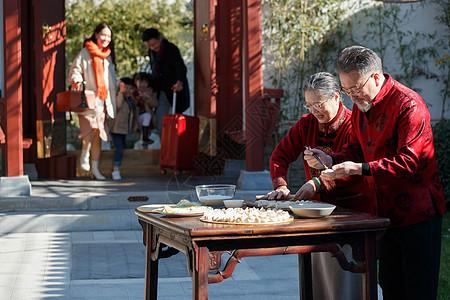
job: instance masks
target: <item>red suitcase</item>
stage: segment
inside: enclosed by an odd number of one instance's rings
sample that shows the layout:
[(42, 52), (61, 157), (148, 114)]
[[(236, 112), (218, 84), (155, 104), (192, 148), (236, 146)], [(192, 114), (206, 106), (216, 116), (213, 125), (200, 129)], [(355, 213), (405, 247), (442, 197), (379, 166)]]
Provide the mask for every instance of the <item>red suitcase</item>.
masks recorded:
[[(161, 137), (160, 164), (160, 169), (162, 174), (166, 173), (165, 168), (169, 168), (174, 169), (175, 175), (179, 175), (182, 170), (191, 170), (195, 169), (195, 162), (198, 152), (199, 126), (199, 119), (196, 117), (179, 114), (168, 114), (163, 117), (163, 123)], [(176, 102), (174, 101), (174, 107)]]

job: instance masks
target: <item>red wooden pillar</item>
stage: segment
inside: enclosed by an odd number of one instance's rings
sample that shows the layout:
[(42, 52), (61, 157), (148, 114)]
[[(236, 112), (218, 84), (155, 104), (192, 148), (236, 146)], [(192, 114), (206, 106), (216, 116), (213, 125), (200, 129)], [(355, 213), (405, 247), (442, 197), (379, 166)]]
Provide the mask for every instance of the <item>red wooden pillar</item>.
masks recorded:
[[(195, 113), (200, 119), (201, 141), (210, 141), (211, 149), (220, 148), (221, 153), (208, 152), (212, 156), (217, 155), (219, 161), (223, 156), (234, 159), (240, 158), (242, 149), (239, 145), (245, 143), (246, 171), (264, 171), (264, 121), (267, 117), (267, 110), (263, 102), (262, 42), (261, 0), (195, 0), (194, 4), (195, 76)], [(208, 153), (201, 144), (201, 152)], [(209, 122), (209, 126), (201, 125)], [(241, 135), (244, 130), (245, 136)]]
[(194, 5), (194, 70), (195, 76), (194, 83), (195, 105), (195, 114), (200, 120), (200, 138), (199, 151), (206, 153), (212, 156), (216, 155), (216, 148), (217, 110), (218, 86), (216, 74), (216, 54), (217, 48), (216, 33), (216, 21), (215, 17), (217, 4), (217, 0), (195, 0)]
[(228, 159), (241, 159), (243, 149), (240, 145), (231, 143), (229, 138), (235, 133), (240, 133), (243, 142), (242, 132), (244, 132), (243, 123), (244, 115), (242, 87), (243, 73), (243, 30), (242, 25), (243, 19), (242, 12), (242, 0), (223, 0), (218, 2), (218, 7), (216, 8), (217, 40), (218, 45), (216, 55), (216, 74), (218, 85), (217, 118), (217, 147), (223, 151)]
[(264, 112), (262, 100), (263, 98), (263, 81), (262, 58), (262, 32), (261, 9), (261, 0), (243, 0), (243, 29), (244, 62), (243, 60), (244, 70), (243, 82), (244, 88), (245, 118), (244, 122), (245, 126), (246, 168), (247, 171), (264, 171), (264, 130), (262, 124), (261, 118), (264, 118)]
[(4, 9), (4, 40), (5, 42), (4, 49), (5, 64), (4, 69), (5, 86), (4, 99), (2, 99), (3, 109), (2, 123), (4, 127), (6, 138), (5, 154), (6, 176), (23, 176), (23, 138), (22, 115), (22, 69), (21, 42), (20, 9), (20, 1), (3, 1)]

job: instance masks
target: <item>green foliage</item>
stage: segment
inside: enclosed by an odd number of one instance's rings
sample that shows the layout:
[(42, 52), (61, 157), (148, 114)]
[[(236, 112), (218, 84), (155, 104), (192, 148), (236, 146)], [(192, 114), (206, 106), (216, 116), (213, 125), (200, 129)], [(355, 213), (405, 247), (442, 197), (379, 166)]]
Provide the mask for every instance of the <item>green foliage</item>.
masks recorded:
[[(450, 150), (450, 120), (443, 120), (433, 126), (433, 133), (435, 149), (435, 155), (437, 160), (440, 178), (446, 200), (450, 199), (450, 157), (448, 154)], [(450, 211), (448, 211), (443, 215), (442, 234), (441, 259), (438, 292), (438, 299), (449, 299), (447, 295), (450, 295)]]
[(146, 28), (155, 27), (169, 40), (175, 43), (183, 54), (191, 52), (193, 36), (193, 12), (186, 0), (175, 0), (169, 4), (163, 0), (85, 0), (73, 0), (66, 3), (67, 38), (66, 43), (66, 65), (68, 70), (73, 60), (83, 46), (83, 41), (91, 36), (96, 26), (103, 21), (109, 24), (113, 27), (116, 58), (117, 77), (129, 76), (146, 67), (148, 63), (145, 59), (147, 52), (146, 46), (141, 40), (142, 31)]
[(363, 37), (362, 44), (368, 44), (375, 51), (380, 54), (381, 59), (386, 62), (386, 51), (388, 50), (397, 55), (396, 60), (400, 68), (394, 68), (389, 64), (384, 64), (385, 71), (389, 73), (397, 80), (417, 91), (420, 92), (419, 88), (414, 86), (414, 79), (423, 75), (431, 77), (431, 73), (428, 67), (430, 60), (433, 60), (438, 55), (434, 43), (436, 39), (436, 33), (431, 34), (415, 31), (401, 29), (406, 27), (401, 25), (410, 21), (410, 17), (421, 4), (401, 5), (393, 3), (385, 3), (376, 6), (375, 8), (367, 8), (363, 11), (366, 17), (365, 19), (367, 28), (366, 33)]
[(435, 60), (435, 64), (441, 72), (445, 87), (441, 90), (441, 92), (443, 99), (443, 103), (441, 115), (441, 119), (444, 119), (444, 114), (446, 110), (446, 102), (450, 87), (449, 85), (450, 79), (450, 59), (449, 55), (445, 54), (444, 54), (440, 57), (439, 57)]
[[(448, 94), (450, 74), (448, 54), (449, 42), (450, 1), (430, 0), (426, 2), (412, 4), (386, 3), (370, 1), (340, 0), (263, 0), (265, 14), (263, 18), (263, 35), (264, 43), (263, 52), (266, 63), (265, 77), (270, 79), (273, 87), (285, 89), (285, 96), (282, 102), (282, 109), (287, 113), (281, 114), (278, 132), (281, 136), (298, 119), (301, 114), (306, 112), (302, 110), (303, 98), (301, 88), (306, 77), (319, 71), (333, 72), (333, 61), (341, 49), (352, 44), (364, 45), (375, 50), (386, 63), (384, 67), (396, 79), (419, 92), (419, 88), (415, 86), (415, 80), (420, 77), (435, 80), (445, 87), (441, 91), (445, 103)], [(436, 5), (441, 13), (436, 19), (439, 26), (444, 25), (446, 29), (443, 34), (421, 32), (405, 29), (408, 22), (412, 22), (415, 10), (427, 5)], [(431, 69), (434, 61), (437, 68)], [(442, 112), (443, 118), (445, 105)]]
[(437, 160), (440, 178), (444, 190), (444, 194), (446, 199), (450, 199), (450, 141), (450, 120), (443, 120), (433, 126), (433, 134), (435, 149), (435, 155)]
[(439, 11), (442, 13), (436, 17), (437, 23), (443, 25), (445, 28), (444, 32), (445, 34), (443, 38), (436, 41), (435, 47), (442, 49), (443, 54), (435, 57), (435, 65), (437, 66), (440, 73), (437, 77), (437, 80), (441, 79), (444, 84), (444, 88), (440, 90), (443, 98), (443, 104), (442, 108), (441, 119), (444, 119), (444, 114), (447, 108), (446, 104), (447, 96), (449, 95), (450, 85), (449, 87), (450, 77), (450, 1), (433, 0), (429, 0), (429, 2), (438, 6)]
[(285, 126), (284, 131), (304, 113), (302, 105), (304, 101), (302, 87), (304, 80), (313, 73), (329, 69), (328, 67), (341, 47), (343, 41), (352, 38), (345, 33), (346, 23), (343, 16), (342, 2), (337, 0), (262, 0), (266, 14), (263, 17), (263, 39), (264, 43), (263, 52), (265, 59), (270, 62), (271, 70), (267, 73), (274, 87), (284, 89), (286, 95), (282, 100), (282, 110), (286, 112), (280, 116), (280, 124)]
[(438, 300), (450, 300), (450, 211), (448, 211), (443, 214), (442, 233), (441, 258), (438, 291)]

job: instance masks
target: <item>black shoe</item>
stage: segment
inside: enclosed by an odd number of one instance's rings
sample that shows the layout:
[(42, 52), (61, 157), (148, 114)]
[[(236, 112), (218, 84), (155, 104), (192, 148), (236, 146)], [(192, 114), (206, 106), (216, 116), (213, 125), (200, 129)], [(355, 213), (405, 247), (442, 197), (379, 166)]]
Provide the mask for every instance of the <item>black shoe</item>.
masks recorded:
[(150, 145), (154, 143), (154, 141), (148, 138), (147, 139), (143, 138), (143, 140), (142, 145), (145, 146)]

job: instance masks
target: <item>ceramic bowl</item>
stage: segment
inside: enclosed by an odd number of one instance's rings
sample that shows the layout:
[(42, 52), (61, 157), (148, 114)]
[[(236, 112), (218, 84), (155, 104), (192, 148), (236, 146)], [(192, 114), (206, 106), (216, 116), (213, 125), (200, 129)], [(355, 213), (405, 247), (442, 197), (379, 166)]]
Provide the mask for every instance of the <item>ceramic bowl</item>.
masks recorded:
[(239, 208), (243, 206), (244, 200), (233, 199), (231, 200), (224, 200), (223, 202), (226, 208)]
[(335, 208), (335, 205), (324, 203), (317, 203), (313, 202), (311, 203), (297, 204), (290, 206), (289, 207), (292, 212), (296, 215), (303, 218), (319, 218), (327, 216), (331, 214)]
[(196, 192), (199, 200), (203, 205), (214, 206), (224, 206), (223, 200), (230, 200), (234, 197), (236, 186), (227, 184), (214, 184), (212, 185), (200, 185), (195, 187)]

